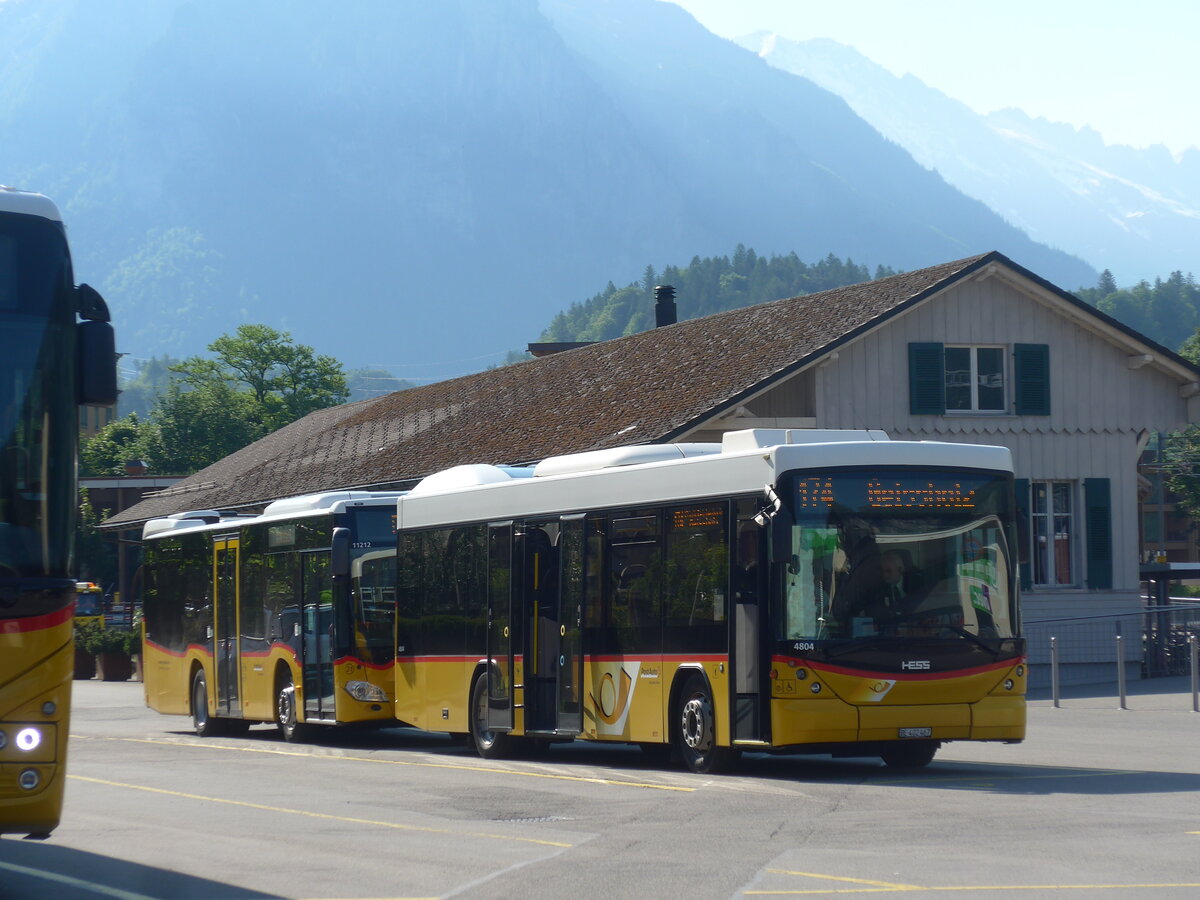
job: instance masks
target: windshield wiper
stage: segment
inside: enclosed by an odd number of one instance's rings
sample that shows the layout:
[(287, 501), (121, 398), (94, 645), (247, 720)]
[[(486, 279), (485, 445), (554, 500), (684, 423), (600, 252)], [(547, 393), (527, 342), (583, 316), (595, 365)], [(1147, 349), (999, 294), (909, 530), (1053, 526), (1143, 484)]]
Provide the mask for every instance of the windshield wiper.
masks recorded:
[(978, 636), (959, 626), (944, 623), (940, 623), (940, 627), (953, 632), (969, 640), (990, 653), (995, 660), (1000, 656), (1000, 649), (991, 646)]

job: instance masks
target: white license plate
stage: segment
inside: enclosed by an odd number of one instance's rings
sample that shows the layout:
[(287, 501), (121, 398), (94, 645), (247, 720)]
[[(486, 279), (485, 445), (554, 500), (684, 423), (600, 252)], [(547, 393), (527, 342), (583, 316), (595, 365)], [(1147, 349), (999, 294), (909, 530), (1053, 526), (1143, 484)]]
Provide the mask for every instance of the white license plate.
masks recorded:
[(932, 736), (932, 727), (913, 727), (911, 728), (898, 728), (898, 738), (928, 738)]

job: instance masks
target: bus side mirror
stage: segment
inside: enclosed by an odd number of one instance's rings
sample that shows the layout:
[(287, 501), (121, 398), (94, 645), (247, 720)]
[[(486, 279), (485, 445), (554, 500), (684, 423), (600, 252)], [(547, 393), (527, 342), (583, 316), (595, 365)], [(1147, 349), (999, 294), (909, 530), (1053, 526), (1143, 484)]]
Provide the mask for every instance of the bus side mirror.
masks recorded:
[(89, 320), (77, 324), (76, 346), (77, 404), (109, 405), (117, 402), (118, 393), (117, 384), (115, 338), (111, 324), (106, 321)]
[(106, 303), (98, 291), (87, 284), (79, 284), (76, 289), (78, 304), (78, 311), (80, 318), (87, 320), (107, 323), (111, 322), (111, 316)]
[(337, 527), (333, 529), (331, 548), (331, 576), (348, 576), (350, 572), (350, 529), (343, 527)]

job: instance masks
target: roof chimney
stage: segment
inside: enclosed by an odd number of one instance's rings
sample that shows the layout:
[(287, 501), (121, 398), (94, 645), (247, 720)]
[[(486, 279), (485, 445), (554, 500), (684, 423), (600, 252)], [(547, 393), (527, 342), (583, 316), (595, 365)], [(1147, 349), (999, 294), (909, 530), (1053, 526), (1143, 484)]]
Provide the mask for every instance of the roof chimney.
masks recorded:
[(677, 312), (674, 298), (676, 289), (669, 285), (660, 285), (654, 287), (655, 301), (656, 328), (674, 324), (677, 320)]

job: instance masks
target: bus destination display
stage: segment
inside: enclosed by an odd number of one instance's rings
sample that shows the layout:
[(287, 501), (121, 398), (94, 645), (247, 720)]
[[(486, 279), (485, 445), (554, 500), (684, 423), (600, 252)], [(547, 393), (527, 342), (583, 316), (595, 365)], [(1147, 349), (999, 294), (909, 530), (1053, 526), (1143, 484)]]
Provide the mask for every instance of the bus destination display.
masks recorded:
[(924, 475), (917, 477), (880, 477), (858, 478), (824, 476), (798, 479), (796, 483), (796, 511), (829, 510), (836, 505), (853, 509), (905, 509), (968, 510), (976, 508), (976, 494), (979, 484), (965, 481), (960, 477), (941, 479), (935, 476)]

